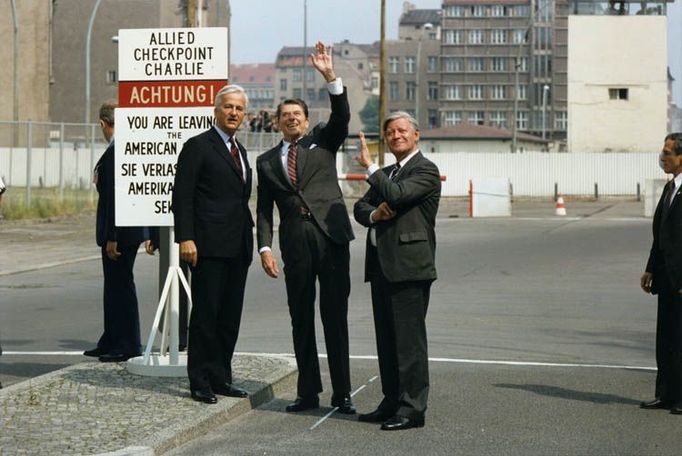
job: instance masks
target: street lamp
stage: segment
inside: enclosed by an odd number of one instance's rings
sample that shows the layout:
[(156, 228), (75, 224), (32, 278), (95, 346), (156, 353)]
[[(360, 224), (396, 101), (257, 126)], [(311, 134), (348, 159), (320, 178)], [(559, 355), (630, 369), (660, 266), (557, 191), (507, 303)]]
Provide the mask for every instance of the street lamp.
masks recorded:
[[(415, 116), (418, 123), (420, 122), (420, 102), (421, 94), (420, 79), (421, 67), (421, 57), (422, 41), (424, 36), (424, 32), (419, 34), (418, 42), (416, 60), (416, 83)], [(423, 31), (429, 31), (433, 29), (433, 24), (428, 22), (423, 25)]]
[(545, 84), (542, 88), (542, 139), (544, 140), (546, 137), (546, 117), (547, 99), (547, 95), (550, 89), (549, 85)]
[(91, 71), (91, 38), (93, 25), (96, 14), (102, 0), (97, 0), (94, 6), (90, 17), (86, 36), (85, 65), (85, 97), (86, 101), (85, 112), (85, 124), (91, 122), (90, 115), (91, 101), (90, 103), (91, 95), (91, 85), (90, 81)]

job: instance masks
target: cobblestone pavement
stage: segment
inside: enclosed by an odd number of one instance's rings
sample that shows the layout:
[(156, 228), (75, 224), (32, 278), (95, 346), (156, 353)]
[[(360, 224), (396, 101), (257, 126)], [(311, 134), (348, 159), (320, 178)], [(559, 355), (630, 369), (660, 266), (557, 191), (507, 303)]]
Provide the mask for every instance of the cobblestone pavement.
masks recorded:
[(124, 363), (82, 363), (0, 390), (0, 455), (86, 455), (118, 450), (134, 446), (151, 448), (157, 455), (185, 442), (197, 434), (237, 416), (271, 399), (279, 392), (291, 387), (295, 381), (295, 361), (289, 358), (243, 355), (234, 357), (235, 384), (249, 391), (250, 399), (238, 399), (219, 396), (218, 404), (209, 406), (190, 400), (188, 378), (166, 378), (138, 376), (128, 373)]

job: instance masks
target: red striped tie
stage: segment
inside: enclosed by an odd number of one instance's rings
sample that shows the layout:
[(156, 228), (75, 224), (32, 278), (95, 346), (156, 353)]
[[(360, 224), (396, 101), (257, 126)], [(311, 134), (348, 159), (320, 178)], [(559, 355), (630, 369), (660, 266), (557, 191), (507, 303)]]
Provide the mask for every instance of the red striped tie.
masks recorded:
[(234, 161), (240, 176), (244, 183), (244, 175), (240, 157), (239, 149), (233, 136), (230, 140), (230, 152)]
[(298, 139), (293, 141), (290, 145), (288, 152), (287, 163), (287, 169), (289, 178), (292, 185), (295, 186), (297, 185), (297, 173), (296, 169), (297, 153), (297, 145)]

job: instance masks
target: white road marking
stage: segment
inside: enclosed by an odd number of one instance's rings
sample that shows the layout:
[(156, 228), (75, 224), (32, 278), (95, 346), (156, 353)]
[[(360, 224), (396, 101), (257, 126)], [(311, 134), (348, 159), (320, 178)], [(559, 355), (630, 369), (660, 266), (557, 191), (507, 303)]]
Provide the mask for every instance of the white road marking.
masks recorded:
[[(648, 370), (655, 371), (656, 367), (647, 366), (625, 365), (618, 365), (594, 363), (563, 363), (501, 360), (469, 359), (455, 358), (432, 357), (428, 361), (433, 362), (469, 364), (496, 365), (522, 366), (535, 367), (568, 367), (591, 368), (623, 369), (638, 370)], [(83, 356), (83, 351), (4, 351), (2, 356)], [(292, 358), (296, 355), (289, 353), (268, 353), (246, 352), (237, 352), (236, 355), (250, 355), (270, 357), (288, 357)], [(374, 360), (378, 359), (376, 355), (350, 355), (350, 359)], [(319, 354), (320, 358), (326, 358), (327, 354)], [(378, 377), (373, 377), (368, 383), (373, 381)]]

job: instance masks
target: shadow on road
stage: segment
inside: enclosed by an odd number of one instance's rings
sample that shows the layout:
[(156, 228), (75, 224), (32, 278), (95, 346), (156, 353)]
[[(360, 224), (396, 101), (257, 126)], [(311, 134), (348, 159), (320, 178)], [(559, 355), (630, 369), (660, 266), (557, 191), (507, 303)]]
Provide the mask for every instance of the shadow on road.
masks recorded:
[(576, 400), (601, 404), (614, 404), (612, 403), (631, 405), (638, 405), (640, 401), (611, 394), (580, 391), (559, 387), (547, 385), (529, 384), (495, 384), (496, 387), (501, 388), (513, 389), (525, 391), (545, 396), (561, 398), (563, 399)]

